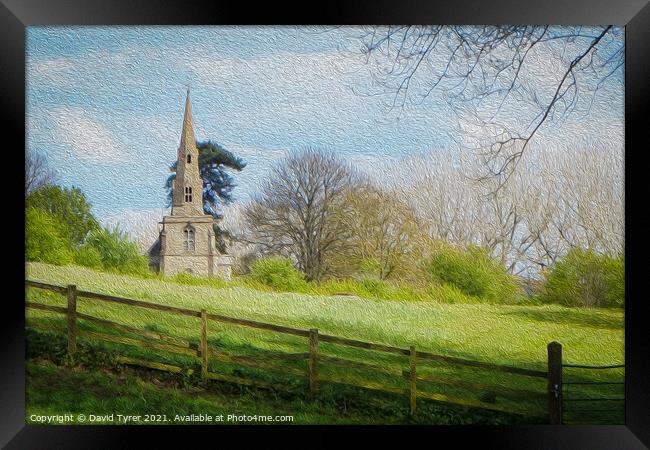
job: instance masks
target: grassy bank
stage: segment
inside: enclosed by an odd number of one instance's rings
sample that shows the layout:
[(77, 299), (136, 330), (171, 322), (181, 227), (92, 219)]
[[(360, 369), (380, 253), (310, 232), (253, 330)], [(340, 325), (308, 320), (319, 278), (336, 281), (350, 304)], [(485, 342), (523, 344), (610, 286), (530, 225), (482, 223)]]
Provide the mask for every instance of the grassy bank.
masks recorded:
[[(372, 417), (365, 409), (351, 407), (344, 415), (336, 406), (325, 402), (313, 403), (279, 397), (275, 394), (248, 389), (238, 389), (232, 386), (213, 386), (209, 388), (179, 388), (168, 380), (162, 380), (157, 376), (133, 370), (116, 373), (108, 371), (87, 371), (56, 366), (44, 360), (27, 362), (27, 423), (41, 423), (36, 416), (70, 414), (72, 421), (67, 423), (92, 425), (103, 424), (204, 424), (344, 424), (367, 423), (379, 420), (384, 423), (399, 423), (403, 418), (377, 410)], [(200, 415), (223, 416), (222, 420), (207, 422), (200, 420), (191, 420)], [(127, 421), (119, 419), (116, 414), (138, 416)], [(90, 414), (103, 418), (90, 421)], [(79, 414), (85, 414), (85, 420), (79, 421)], [(290, 420), (279, 416), (293, 416)], [(153, 414), (157, 417), (146, 417)]]
[[(58, 366), (45, 358), (28, 360), (26, 367), (27, 399), (26, 423), (44, 423), (37, 416), (69, 415), (70, 422), (52, 424), (75, 424), (86, 425), (109, 424), (173, 424), (177, 425), (192, 424), (271, 424), (275, 425), (326, 424), (404, 424), (411, 423), (464, 424), (468, 423), (497, 424), (522, 422), (515, 416), (483, 411), (469, 412), (466, 408), (422, 403), (417, 416), (409, 417), (406, 404), (395, 404), (395, 399), (349, 391), (327, 391), (315, 399), (307, 399), (303, 396), (217, 383), (187, 387), (181, 386), (172, 376), (136, 369), (88, 371), (82, 368)], [(213, 416), (210, 422), (197, 418), (200, 414)], [(136, 416), (126, 421), (116, 414)], [(80, 422), (78, 414), (82, 414), (86, 417)], [(90, 414), (98, 417), (90, 422)], [(146, 417), (153, 414), (164, 417)]]
[[(306, 329), (317, 328), (323, 333), (403, 347), (415, 344), (419, 350), (478, 360), (546, 370), (546, 344), (555, 339), (564, 345), (565, 361), (586, 364), (609, 364), (623, 361), (623, 315), (621, 310), (568, 308), (557, 306), (517, 306), (511, 305), (410, 303), (348, 297), (262, 292), (253, 288), (190, 286), (154, 279), (147, 280), (121, 275), (101, 273), (78, 267), (61, 267), (30, 263), (27, 267), (28, 278), (55, 284), (75, 284), (82, 289), (188, 308)], [(114, 305), (81, 298), (78, 303), (79, 311), (118, 322), (159, 331), (199, 342), (199, 320), (120, 305)], [(268, 349), (303, 353), (307, 348), (307, 339), (211, 322), (209, 332), (209, 345), (228, 353), (254, 355)], [(544, 392), (545, 380), (440, 364), (424, 366), (421, 371), (452, 378), (534, 390)], [(321, 349), (323, 353), (389, 366), (404, 367), (408, 364), (405, 357), (386, 355), (324, 343)], [(28, 310), (28, 323), (65, 330), (64, 318), (45, 312)], [(130, 356), (162, 359), (185, 365), (195, 364), (187, 357), (166, 355), (125, 346), (119, 351)], [(376, 375), (324, 366), (321, 371), (348, 377), (373, 377), (402, 389), (404, 380), (383, 378)], [(28, 297), (43, 303), (65, 305), (65, 297), (30, 288)], [(499, 398), (498, 402), (506, 406), (543, 411), (545, 402), (514, 402)], [(477, 397), (475, 392), (461, 392), (448, 387), (436, 387), (437, 391), (452, 395)], [(210, 370), (233, 373), (242, 369), (214, 364)], [(281, 383), (294, 383), (290, 378), (258, 374)], [(94, 325), (82, 321), (79, 328), (94, 329)], [(304, 360), (295, 364), (303, 370)]]

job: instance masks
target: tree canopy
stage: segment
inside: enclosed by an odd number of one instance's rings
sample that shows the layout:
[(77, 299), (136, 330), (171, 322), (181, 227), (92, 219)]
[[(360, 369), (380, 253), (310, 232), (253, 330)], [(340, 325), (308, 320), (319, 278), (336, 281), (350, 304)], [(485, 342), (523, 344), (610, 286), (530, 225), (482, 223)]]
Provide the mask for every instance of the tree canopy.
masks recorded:
[(339, 217), (343, 212), (345, 193), (357, 184), (357, 178), (351, 167), (337, 157), (333, 152), (313, 149), (308, 149), (301, 152), (294, 152), (277, 163), (271, 170), (270, 176), (257, 196), (245, 212), (245, 216), (251, 227), (256, 241), (270, 252), (289, 257), (297, 261), (299, 269), (304, 272), (308, 281), (319, 281), (328, 271), (332, 256), (341, 253), (349, 231)]
[(75, 247), (81, 244), (90, 232), (99, 228), (99, 224), (91, 213), (91, 206), (82, 191), (78, 188), (66, 188), (54, 185), (45, 185), (32, 192), (26, 199), (27, 206), (33, 208), (44, 211), (61, 222), (65, 227), (68, 240)]

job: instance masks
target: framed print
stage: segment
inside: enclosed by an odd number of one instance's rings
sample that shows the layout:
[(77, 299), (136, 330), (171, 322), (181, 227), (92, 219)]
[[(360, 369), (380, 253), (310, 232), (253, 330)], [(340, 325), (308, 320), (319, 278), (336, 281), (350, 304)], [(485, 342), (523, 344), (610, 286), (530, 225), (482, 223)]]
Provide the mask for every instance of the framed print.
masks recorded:
[[(24, 198), (8, 189), (6, 199), (13, 208), (7, 237), (24, 263), (8, 264), (10, 285), (24, 284), (24, 291), (7, 297), (3, 368), (3, 444), (10, 448), (86, 448), (99, 442), (111, 449), (136, 429), (148, 439), (181, 439), (189, 433), (253, 435), (241, 430), (338, 431), (373, 425), (379, 435), (415, 430), (430, 439), (500, 448), (648, 448), (647, 343), (641, 306), (645, 248), (640, 140), (647, 104), (649, 7), (642, 1), (623, 5), (552, 5), (545, 8), (508, 1), (447, 6), (376, 4), (364, 10), (330, 5), (324, 16), (295, 16), (282, 9), (249, 11), (237, 4), (73, 3), (6, 2), (2, 9), (4, 114), (16, 144), (5, 147), (10, 161), (24, 159)], [(6, 184), (17, 190), (21, 171), (9, 170)]]

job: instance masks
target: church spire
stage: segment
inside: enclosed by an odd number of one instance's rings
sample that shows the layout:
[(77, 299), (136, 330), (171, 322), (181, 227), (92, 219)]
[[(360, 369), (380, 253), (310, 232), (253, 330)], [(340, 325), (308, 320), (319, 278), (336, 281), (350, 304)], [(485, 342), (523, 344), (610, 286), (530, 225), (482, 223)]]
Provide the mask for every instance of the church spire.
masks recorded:
[(188, 148), (193, 149), (195, 146), (195, 138), (193, 129), (192, 112), (191, 104), (190, 99), (190, 88), (188, 85), (186, 100), (185, 104), (185, 108), (181, 138), (180, 147), (179, 151), (186, 151)]
[(199, 168), (199, 151), (196, 145), (196, 141), (193, 128), (192, 111), (190, 99), (190, 90), (188, 86), (186, 99), (182, 130), (176, 166), (176, 176), (173, 183), (172, 192), (173, 201), (172, 204), (172, 215), (179, 215), (190, 216), (203, 215), (202, 188), (203, 184)]

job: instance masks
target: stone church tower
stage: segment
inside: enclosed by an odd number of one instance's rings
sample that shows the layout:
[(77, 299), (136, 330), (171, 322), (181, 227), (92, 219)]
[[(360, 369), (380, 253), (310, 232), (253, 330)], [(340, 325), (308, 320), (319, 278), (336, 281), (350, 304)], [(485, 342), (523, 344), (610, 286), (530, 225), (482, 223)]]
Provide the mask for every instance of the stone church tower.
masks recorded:
[(158, 263), (160, 272), (167, 276), (185, 272), (201, 277), (218, 276), (229, 280), (231, 275), (231, 257), (217, 251), (213, 227), (215, 220), (211, 215), (204, 213), (202, 196), (203, 184), (199, 170), (199, 151), (197, 147), (193, 129), (190, 93), (188, 89), (176, 168), (176, 177), (173, 183), (171, 214), (163, 218), (159, 241), (152, 247), (151, 256), (153, 249), (158, 250)]

